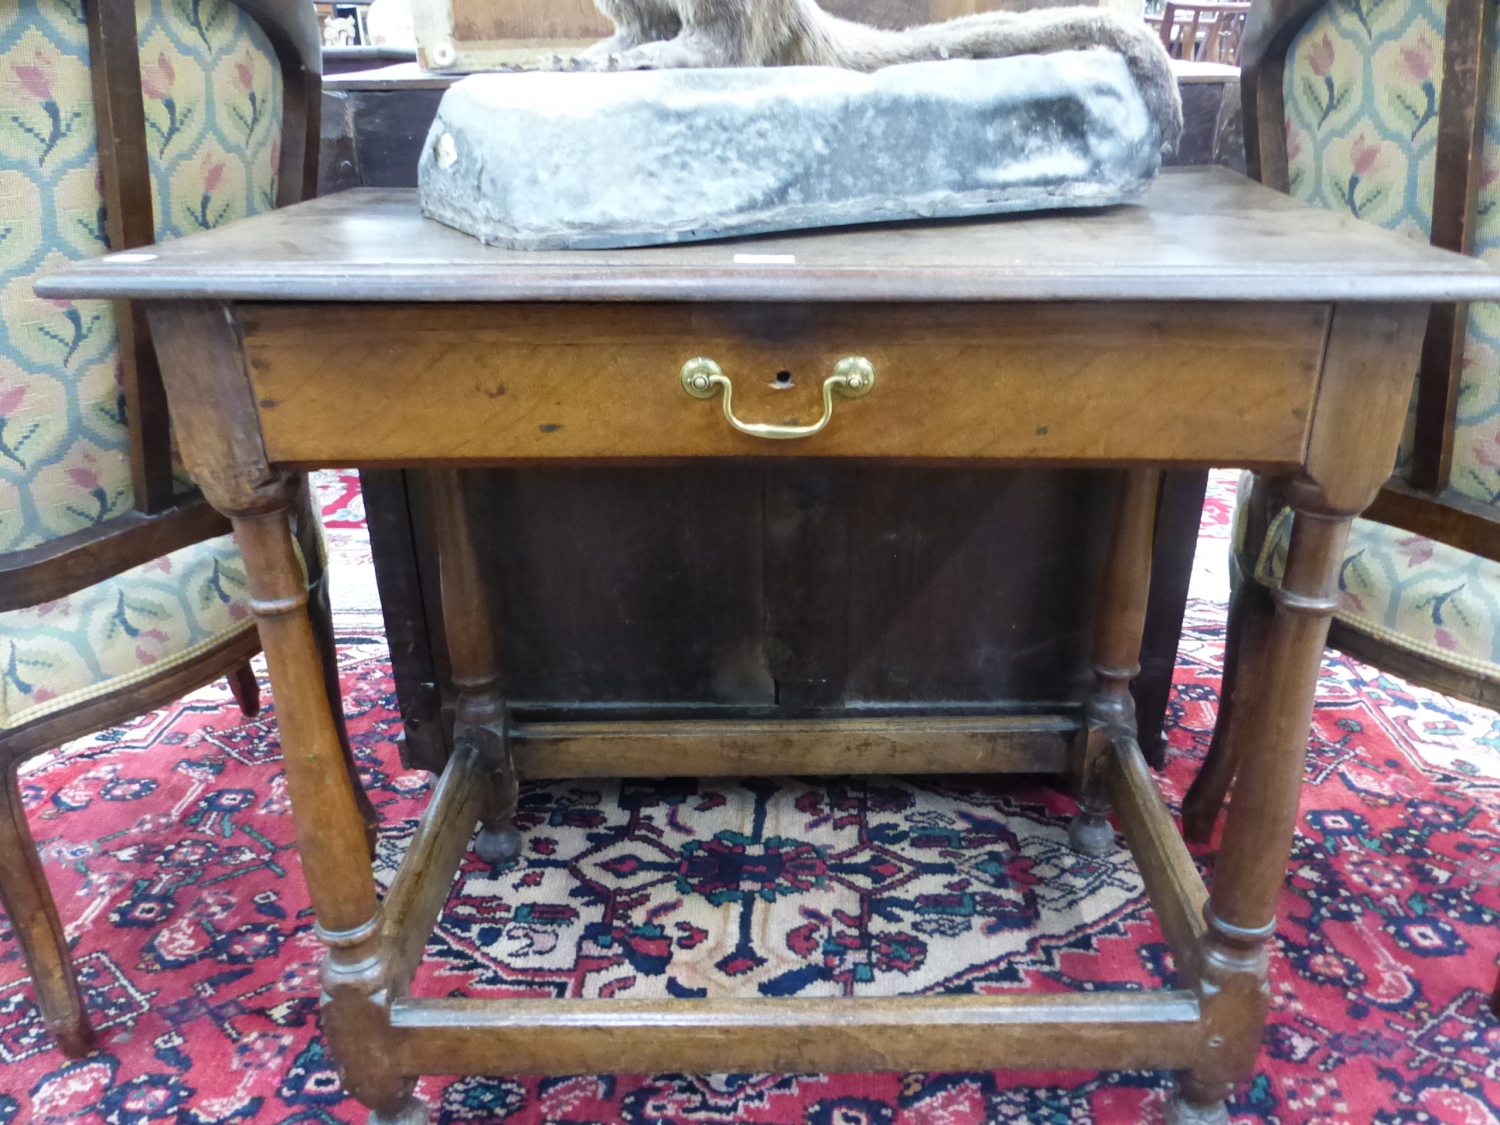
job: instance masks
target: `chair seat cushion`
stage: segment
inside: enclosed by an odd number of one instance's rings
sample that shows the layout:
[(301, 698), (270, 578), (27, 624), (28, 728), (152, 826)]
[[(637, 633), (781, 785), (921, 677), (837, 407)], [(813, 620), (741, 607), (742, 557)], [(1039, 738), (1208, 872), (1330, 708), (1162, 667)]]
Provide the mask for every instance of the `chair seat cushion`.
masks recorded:
[[(1335, 617), (1349, 626), (1393, 646), (1424, 656), (1442, 665), (1500, 684), (1500, 564), (1388, 525), (1360, 519), (1354, 522), (1339, 578), (1341, 601)], [(1271, 587), (1281, 583), (1294, 513), (1286, 507), (1271, 522), (1254, 567), (1255, 580)], [(1244, 495), (1236, 510), (1236, 543), (1243, 543), (1239, 525), (1245, 509)]]
[(30, 608), (0, 614), (0, 729), (12, 728), (157, 676), (254, 627), (244, 569), (231, 536), (224, 536), (181, 549), (67, 597)]

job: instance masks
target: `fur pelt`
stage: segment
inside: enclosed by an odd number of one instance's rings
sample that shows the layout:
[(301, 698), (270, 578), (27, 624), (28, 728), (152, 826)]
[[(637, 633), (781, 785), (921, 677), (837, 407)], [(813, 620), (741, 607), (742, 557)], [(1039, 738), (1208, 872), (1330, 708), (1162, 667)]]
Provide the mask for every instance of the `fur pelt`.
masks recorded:
[(894, 64), (954, 58), (991, 58), (1079, 49), (1106, 49), (1121, 53), (1160, 131), (1164, 151), (1174, 149), (1182, 131), (1181, 100), (1165, 49), (1143, 21), (1127, 19), (1108, 10), (1078, 7), (983, 13), (897, 31), (876, 28), (835, 17), (810, 0), (594, 0), (616, 27), (616, 33), (566, 62), (570, 68), (602, 70), (804, 65), (837, 67), (866, 72)]

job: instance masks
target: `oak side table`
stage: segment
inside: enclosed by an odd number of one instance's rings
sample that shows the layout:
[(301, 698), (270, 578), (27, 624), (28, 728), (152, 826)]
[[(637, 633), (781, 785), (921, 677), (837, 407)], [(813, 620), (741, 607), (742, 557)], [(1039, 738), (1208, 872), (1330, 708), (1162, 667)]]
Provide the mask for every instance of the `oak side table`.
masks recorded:
[[(1168, 1067), (1179, 1072), (1176, 1122), (1225, 1121), (1223, 1098), (1255, 1061), (1267, 1000), (1267, 942), (1292, 837), (1314, 688), (1348, 527), (1390, 473), (1431, 302), (1500, 299), (1500, 276), (1481, 263), (1297, 202), (1219, 168), (1163, 173), (1141, 204), (1093, 212), (874, 228), (625, 251), (519, 253), (490, 248), (420, 216), (413, 191), (360, 188), (162, 245), (73, 264), (36, 285), (42, 297), (144, 300), (185, 458), (211, 503), (233, 519), (270, 668), (300, 855), (324, 943), (323, 1024), (350, 1090), (383, 1123), (426, 1119), (411, 1090), (418, 1075)], [(1075, 701), (964, 717), (826, 718), (777, 722), (514, 722), (502, 697), (464, 492), (465, 466), (585, 462), (630, 466), (663, 459), (787, 457), (1108, 469), (1119, 481), (1096, 590), (1092, 685)], [(516, 777), (983, 771), (1069, 772), (1080, 803), (1069, 837), (1085, 853), (1113, 847), (1112, 811), (1136, 860), (1182, 977), (1169, 991), (747, 1000), (495, 1000), (410, 997), (409, 984), (476, 824), (480, 856), (498, 862), (516, 854)], [(456, 748), (383, 902), (326, 694), (289, 524), (290, 472), (327, 466), (427, 466), (440, 482), (439, 559), (457, 707)], [(1244, 689), (1247, 743), (1209, 894), (1138, 750), (1128, 689), (1140, 648), (1158, 473), (1169, 467), (1237, 466), (1284, 478), (1297, 515), (1273, 625)]]

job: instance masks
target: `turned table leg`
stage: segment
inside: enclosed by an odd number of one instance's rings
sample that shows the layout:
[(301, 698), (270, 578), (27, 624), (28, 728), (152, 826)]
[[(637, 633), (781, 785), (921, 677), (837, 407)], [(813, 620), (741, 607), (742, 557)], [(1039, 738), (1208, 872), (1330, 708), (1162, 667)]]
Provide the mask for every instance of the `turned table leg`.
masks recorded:
[(1207, 926), (1190, 972), (1199, 993), (1206, 1030), (1205, 1049), (1198, 1065), (1180, 1076), (1180, 1095), (1169, 1120), (1184, 1125), (1229, 1120), (1223, 1103), (1233, 1085), (1250, 1075), (1257, 1055), (1269, 997), (1266, 943), (1276, 930), (1276, 906), (1292, 844), (1317, 679), (1331, 614), (1337, 608), (1339, 567), (1352, 519), (1346, 515), (1320, 513), (1298, 506), (1296, 512), (1285, 576), (1274, 596), (1276, 605), (1237, 731), (1242, 751), (1205, 915)]
[(389, 1025), (385, 991), (386, 968), (381, 948), (381, 917), (369, 855), (366, 830), (324, 674), (323, 658), (309, 610), (307, 587), (295, 553), (287, 507), (234, 517), (235, 536), (247, 566), (251, 599), (275, 692), (284, 767), (303, 872), (316, 915), (316, 933), (330, 949), (323, 968), (323, 1029), (335, 1049), (347, 1091), (374, 1111), (372, 1121), (405, 1125), (426, 1120), (426, 1108), (411, 1095), (415, 1082), (392, 1072), (383, 1048)]
[(438, 534), (441, 593), (452, 680), (457, 691), (454, 744), (476, 743), (486, 767), (489, 787), (481, 829), (475, 843), (476, 852), (488, 863), (509, 862), (520, 854), (522, 840), (511, 819), (516, 811), (518, 787), (509, 744), (506, 706), (499, 689), (499, 665), (466, 492), (467, 474), (461, 470), (446, 469), (433, 472), (433, 490)]
[(1337, 606), (1339, 571), (1353, 518), (1368, 506), (1389, 474), (1418, 361), (1427, 312), (1424, 307), (1351, 304), (1335, 308), (1303, 471), (1285, 482), (1286, 497), (1295, 515), (1286, 566), (1270, 620), (1259, 623), (1253, 651), (1242, 651), (1232, 723), (1226, 732), (1233, 786), (1199, 946), (1184, 974), (1199, 995), (1205, 1038), (1197, 1063), (1180, 1075), (1180, 1092), (1168, 1116), (1174, 1125), (1228, 1121), (1224, 1101), (1233, 1085), (1252, 1074), (1269, 1000), (1267, 942), (1276, 930), (1276, 906), (1292, 845), (1317, 680), (1330, 619)]
[(1151, 561), (1160, 472), (1153, 469), (1126, 470), (1116, 505), (1096, 624), (1092, 666), (1095, 682), (1085, 702), (1085, 725), (1075, 749), (1073, 775), (1079, 810), (1069, 825), (1069, 843), (1078, 853), (1094, 856), (1105, 854), (1114, 844), (1114, 831), (1107, 818), (1109, 812), (1107, 771), (1112, 760), (1111, 745), (1117, 735), (1135, 736), (1135, 712), (1129, 684), (1140, 671), (1139, 658), (1149, 594)]
[[(298, 495), (300, 479), (271, 465), (264, 444), (233, 307), (217, 301), (159, 301), (147, 310), (184, 458), (209, 502), (230, 518), (247, 571), (251, 600), (272, 682), (286, 779), (303, 873), (315, 914), (317, 936), (330, 948), (322, 970), (322, 1028), (338, 1061), (346, 1090), (373, 1111), (372, 1120), (383, 1125), (413, 1125), (426, 1119), (426, 1108), (413, 1095), (415, 1080), (401, 1076), (391, 1059), (389, 953), (383, 949), (382, 920), (371, 863), (370, 836), (374, 813), (363, 803), (344, 739), (338, 683), (324, 659), (332, 636), (318, 626), (294, 540), (294, 514), (309, 501)], [(311, 519), (303, 518), (300, 530), (312, 531)]]

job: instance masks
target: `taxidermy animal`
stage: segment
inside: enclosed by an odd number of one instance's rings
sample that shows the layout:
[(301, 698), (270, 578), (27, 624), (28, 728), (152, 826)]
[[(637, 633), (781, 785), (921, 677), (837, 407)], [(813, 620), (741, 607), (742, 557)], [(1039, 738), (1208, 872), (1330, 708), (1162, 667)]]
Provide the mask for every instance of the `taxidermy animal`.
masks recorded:
[(980, 59), (1094, 48), (1120, 52), (1160, 130), (1163, 150), (1174, 150), (1182, 130), (1181, 100), (1165, 49), (1143, 21), (1127, 19), (1108, 10), (1081, 7), (983, 13), (897, 31), (876, 28), (835, 17), (810, 0), (595, 0), (597, 7), (616, 25), (616, 33), (563, 64), (572, 69), (606, 70), (770, 66), (829, 66), (867, 72), (895, 64), (954, 58)]

